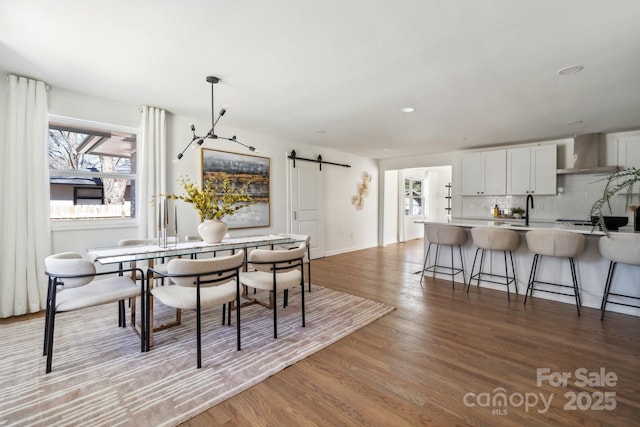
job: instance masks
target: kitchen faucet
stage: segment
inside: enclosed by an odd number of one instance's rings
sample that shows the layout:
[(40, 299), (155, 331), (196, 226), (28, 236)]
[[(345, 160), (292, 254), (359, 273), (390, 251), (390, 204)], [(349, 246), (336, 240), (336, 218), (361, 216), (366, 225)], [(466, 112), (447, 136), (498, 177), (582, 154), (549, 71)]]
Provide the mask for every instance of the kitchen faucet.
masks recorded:
[(528, 194), (526, 198), (526, 207), (525, 222), (525, 226), (529, 226), (530, 213), (529, 212), (529, 203), (530, 201), (530, 206), (532, 210), (534, 207), (534, 203), (532, 194)]

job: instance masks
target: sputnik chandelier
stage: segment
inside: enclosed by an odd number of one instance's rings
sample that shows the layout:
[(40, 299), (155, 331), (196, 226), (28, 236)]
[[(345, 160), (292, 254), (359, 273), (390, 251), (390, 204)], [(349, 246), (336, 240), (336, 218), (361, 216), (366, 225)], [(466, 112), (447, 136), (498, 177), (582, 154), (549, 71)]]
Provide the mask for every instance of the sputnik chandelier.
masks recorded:
[(222, 107), (217, 118), (215, 118), (214, 99), (214, 85), (218, 83), (220, 79), (213, 76), (207, 76), (206, 81), (211, 84), (211, 118), (212, 124), (211, 128), (207, 134), (203, 136), (196, 135), (195, 125), (191, 122), (190, 127), (193, 134), (192, 139), (182, 151), (177, 155), (177, 159), (180, 160), (185, 152), (194, 142), (198, 145), (202, 145), (205, 139), (209, 138), (212, 139), (222, 139), (234, 142), (245, 147), (254, 153), (256, 151), (255, 147), (243, 143), (237, 140), (235, 134), (230, 138), (218, 136), (215, 132), (215, 126), (221, 118), (226, 112), (226, 107)]

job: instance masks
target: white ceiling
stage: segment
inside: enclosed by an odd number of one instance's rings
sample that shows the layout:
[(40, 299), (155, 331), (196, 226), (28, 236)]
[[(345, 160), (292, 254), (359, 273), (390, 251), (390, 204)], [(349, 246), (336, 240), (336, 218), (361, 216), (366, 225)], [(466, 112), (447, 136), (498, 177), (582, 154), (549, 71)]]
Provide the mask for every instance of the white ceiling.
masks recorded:
[[(215, 87), (216, 111), (224, 103), (231, 107), (215, 130), (223, 137), (225, 126), (269, 134), (281, 139), (321, 145), (374, 158), (386, 158), (526, 141), (550, 139), (597, 131), (605, 132), (640, 128), (640, 0), (213, 0), (107, 0), (101, 2), (81, 0), (0, 0), (0, 70), (44, 80), (48, 85), (137, 105), (149, 105), (203, 120), (203, 129), (210, 118), (210, 86), (204, 78), (211, 74), (223, 80)], [(561, 68), (583, 64), (584, 71), (567, 77), (556, 74)], [(399, 112), (405, 106), (416, 107), (412, 114)], [(259, 141), (243, 141), (259, 147)], [(583, 124), (566, 125), (579, 119)]]

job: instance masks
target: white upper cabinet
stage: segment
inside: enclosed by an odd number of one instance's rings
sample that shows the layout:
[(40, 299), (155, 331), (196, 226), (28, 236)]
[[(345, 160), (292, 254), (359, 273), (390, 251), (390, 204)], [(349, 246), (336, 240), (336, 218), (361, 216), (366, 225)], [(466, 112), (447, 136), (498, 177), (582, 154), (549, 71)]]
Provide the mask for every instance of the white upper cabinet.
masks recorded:
[(632, 168), (630, 167), (640, 168), (640, 132), (632, 132), (630, 133), (623, 134), (618, 137), (618, 165), (624, 168)]
[(490, 151), (473, 153), (461, 156), (460, 162), (461, 172), (461, 195), (504, 195), (506, 191), (506, 150), (494, 150)]
[(557, 146), (554, 144), (543, 145), (518, 148), (508, 149), (506, 154), (507, 158), (506, 163), (506, 175), (507, 189), (506, 194), (511, 195), (525, 195), (529, 194), (546, 195), (556, 195)]

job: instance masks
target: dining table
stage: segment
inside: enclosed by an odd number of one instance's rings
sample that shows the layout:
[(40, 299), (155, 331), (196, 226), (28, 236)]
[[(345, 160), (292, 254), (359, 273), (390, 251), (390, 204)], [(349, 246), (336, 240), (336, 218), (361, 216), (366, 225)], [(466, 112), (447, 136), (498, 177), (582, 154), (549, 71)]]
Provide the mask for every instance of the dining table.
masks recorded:
[[(242, 237), (228, 237), (217, 243), (207, 243), (203, 241), (190, 241), (180, 242), (176, 239), (172, 241), (157, 239), (157, 243), (150, 239), (142, 244), (136, 245), (103, 247), (87, 249), (87, 259), (101, 265), (126, 264), (124, 263), (134, 264), (138, 262), (146, 262), (149, 268), (147, 276), (142, 282), (142, 286), (146, 286), (145, 293), (150, 294), (149, 289), (153, 286), (154, 278), (151, 270), (157, 260), (164, 260), (177, 257), (185, 257), (196, 258), (202, 255), (210, 255), (214, 256), (219, 252), (229, 251), (233, 253), (239, 250), (245, 251), (245, 261), (249, 249), (267, 247), (274, 248), (279, 245), (288, 245), (304, 242), (291, 236), (266, 235), (255, 235)], [(153, 333), (181, 323), (181, 312), (177, 308), (175, 321), (154, 326), (153, 313), (153, 297), (149, 296), (147, 304), (141, 302), (141, 320), (145, 314), (144, 310), (149, 310), (148, 340), (147, 347), (153, 347)], [(142, 329), (135, 319), (135, 304), (132, 304), (132, 318), (131, 325), (138, 333), (142, 333)], [(132, 280), (137, 279), (134, 273)]]

